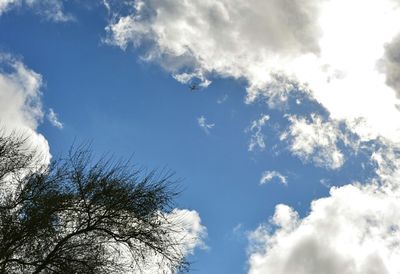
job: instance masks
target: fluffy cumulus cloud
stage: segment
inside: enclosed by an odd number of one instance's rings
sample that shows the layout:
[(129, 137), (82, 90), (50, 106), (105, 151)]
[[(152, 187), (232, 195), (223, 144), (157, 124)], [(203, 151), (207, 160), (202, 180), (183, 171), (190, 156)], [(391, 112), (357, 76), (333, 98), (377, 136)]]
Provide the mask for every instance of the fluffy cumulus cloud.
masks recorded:
[[(112, 36), (113, 42), (122, 47), (126, 47), (129, 42), (140, 43), (142, 38), (147, 36), (151, 39), (155, 39), (159, 50), (164, 53), (178, 56), (187, 53), (192, 50), (194, 54), (201, 56), (206, 54), (212, 57), (225, 58), (241, 50), (239, 45), (242, 40), (246, 48), (252, 47), (256, 49), (266, 47), (266, 51), (279, 52), (285, 55), (319, 51), (317, 36), (319, 29), (315, 22), (318, 1), (308, 0), (301, 3), (291, 0), (280, 1), (276, 0), (266, 1), (253, 0), (249, 1), (175, 1), (171, 0), (163, 1), (158, 0), (144, 1), (134, 1), (136, 13), (119, 19), (115, 24), (109, 26)], [(217, 49), (220, 47), (218, 52), (203, 52), (208, 49)], [(208, 37), (213, 37), (213, 41), (205, 41)], [(227, 53), (223, 51), (221, 46), (226, 46)], [(244, 35), (241, 40), (237, 40), (238, 35)], [(223, 45), (217, 45), (216, 42), (223, 42)], [(247, 44), (252, 41), (256, 44)]]
[[(262, 273), (288, 274), (293, 273), (299, 274), (338, 273), (348, 274), (365, 273), (375, 274), (394, 273), (399, 273), (400, 269), (399, 261), (400, 257), (399, 241), (400, 233), (400, 213), (399, 193), (387, 193), (374, 185), (363, 186), (354, 184), (338, 188), (331, 188), (330, 197), (317, 200), (312, 203), (311, 212), (306, 218), (300, 219), (294, 210), (284, 205), (278, 205), (275, 214), (269, 224), (261, 226), (249, 235), (252, 240), (249, 273), (253, 274)], [(278, 227), (272, 235), (268, 228), (271, 224)]]
[(382, 146), (373, 153), (371, 159), (376, 165), (376, 177), (365, 184), (356, 182), (340, 187), (331, 187), (329, 196), (315, 200), (311, 204), (310, 213), (302, 219), (296, 211), (288, 206), (281, 204), (276, 207), (275, 213), (269, 222), (261, 225), (249, 234), (250, 243), (249, 250), (249, 274), (264, 273), (288, 274), (339, 273), (349, 274), (366, 273), (373, 274), (400, 273), (400, 214), (400, 188), (400, 153), (399, 149), (392, 144)]
[(66, 14), (63, 10), (63, 0), (0, 0), (0, 15), (3, 13), (16, 8), (26, 8), (34, 10), (34, 12), (40, 15), (49, 20), (59, 22), (63, 22), (73, 20), (73, 16)]
[(44, 163), (48, 163), (50, 159), (50, 155), (48, 143), (44, 136), (37, 132), (37, 127), (42, 120), (44, 114), (42, 109), (41, 96), (42, 76), (28, 68), (20, 61), (9, 55), (4, 54), (0, 54), (0, 128), (8, 133), (15, 132), (19, 134), (26, 135), (31, 143), (40, 153), (43, 158)]
[[(197, 76), (213, 74), (224, 77), (245, 78), (248, 82), (248, 101), (252, 101), (262, 96), (269, 96), (293, 90), (293, 83), (306, 90), (331, 113), (332, 118), (346, 121), (365, 140), (382, 135), (396, 141), (400, 135), (400, 114), (396, 106), (398, 102), (392, 87), (396, 85), (396, 50), (387, 45), (400, 31), (400, 11), (396, 2), (392, 0), (374, 0), (370, 1), (354, 0), (332, 0), (280, 1), (275, 0), (265, 1), (256, 0), (246, 1), (232, 0), (208, 1), (164, 1), (156, 0), (144, 1), (132, 1), (134, 8), (131, 13), (115, 17), (108, 27), (108, 42), (125, 48), (130, 44), (137, 46), (142, 44), (149, 47), (144, 59), (158, 62), (177, 76), (180, 71)], [(377, 64), (382, 58), (389, 61), (384, 74)]]
[(283, 58), (309, 53), (319, 53), (318, 39), (320, 31), (316, 22), (318, 11), (318, 0), (306, 0), (301, 3), (291, 0), (282, 0), (261, 1), (257, 0), (243, 1), (235, 0), (209, 1), (178, 1), (170, 0), (166, 1), (152, 0), (150, 1), (134, 1), (135, 11), (131, 14), (119, 18), (107, 27), (109, 34), (109, 42), (124, 48), (131, 44), (137, 46), (146, 40), (153, 42), (153, 46), (145, 58), (159, 61), (168, 69), (174, 72), (184, 67), (190, 66), (196, 73), (206, 74), (214, 71), (224, 76), (243, 77), (256, 81), (256, 74), (265, 74), (264, 62), (270, 58), (274, 59), (276, 54)]

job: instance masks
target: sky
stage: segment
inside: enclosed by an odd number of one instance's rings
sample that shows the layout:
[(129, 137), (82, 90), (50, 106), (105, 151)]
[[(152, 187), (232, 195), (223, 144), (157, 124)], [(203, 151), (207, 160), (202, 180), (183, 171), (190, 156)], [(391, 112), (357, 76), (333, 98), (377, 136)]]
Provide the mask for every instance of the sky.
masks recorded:
[(183, 231), (197, 240), (185, 243), (182, 248), (192, 263), (191, 273), (354, 274), (400, 273), (400, 0), (186, 0), (92, 0), (0, 0), (0, 123), (6, 131), (22, 131), (29, 135), (33, 145), (42, 151), (44, 164), (66, 154), (72, 144), (90, 142), (95, 153), (130, 158), (142, 168), (174, 171), (181, 190), (173, 214), (183, 219)]

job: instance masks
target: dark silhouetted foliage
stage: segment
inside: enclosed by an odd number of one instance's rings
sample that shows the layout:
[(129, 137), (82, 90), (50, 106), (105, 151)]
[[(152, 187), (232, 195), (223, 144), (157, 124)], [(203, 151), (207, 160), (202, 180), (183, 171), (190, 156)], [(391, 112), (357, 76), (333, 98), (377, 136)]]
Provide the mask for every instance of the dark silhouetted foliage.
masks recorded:
[(172, 187), (170, 174), (158, 175), (153, 172), (144, 176), (139, 170), (130, 168), (128, 163), (105, 160), (94, 161), (89, 150), (84, 147), (72, 149), (67, 157), (53, 162), (48, 166), (38, 166), (39, 159), (36, 152), (28, 148), (27, 139), (13, 135), (0, 135), (0, 273), (140, 273), (141, 269), (145, 270), (148, 265), (156, 263), (160, 264), (160, 269), (166, 267), (173, 272), (187, 269), (188, 265), (180, 248), (180, 244), (173, 235), (178, 227), (167, 218), (177, 193)]

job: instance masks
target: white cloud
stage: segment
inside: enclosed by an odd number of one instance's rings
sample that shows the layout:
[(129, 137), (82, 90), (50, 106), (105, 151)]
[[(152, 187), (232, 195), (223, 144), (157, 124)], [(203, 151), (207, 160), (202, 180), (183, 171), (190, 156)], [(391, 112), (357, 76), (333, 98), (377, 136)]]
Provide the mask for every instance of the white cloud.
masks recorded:
[(289, 139), (290, 149), (293, 154), (305, 161), (311, 161), (318, 166), (334, 169), (340, 168), (343, 164), (345, 160), (343, 154), (337, 146), (338, 140), (345, 139), (345, 137), (334, 122), (330, 121), (323, 121), (321, 117), (315, 114), (311, 116), (310, 122), (304, 118), (300, 118), (293, 116), (289, 116), (290, 125), (288, 130), (281, 135), (281, 140)]
[(396, 144), (391, 143), (387, 142), (387, 144), (379, 146), (381, 147), (375, 149), (371, 156), (371, 162), (375, 163), (376, 167), (375, 171), (378, 179), (385, 187), (391, 191), (399, 191), (400, 181), (400, 150)]
[(216, 125), (213, 123), (207, 123), (206, 117), (202, 116), (198, 118), (197, 117), (197, 121), (200, 128), (207, 134), (209, 134), (211, 129)]
[(146, 56), (146, 60), (159, 60), (168, 70), (175, 71), (183, 67), (192, 66), (194, 70), (206, 74), (214, 71), (224, 76), (243, 77), (250, 79), (250, 74), (256, 73), (267, 56), (277, 53), (281, 56), (295, 56), (299, 54), (319, 51), (317, 38), (320, 32), (315, 20), (319, 1), (313, 0), (304, 1), (300, 4), (296, 1), (289, 0), (283, 1), (279, 0), (265, 1), (254, 0), (246, 1), (233, 0), (213, 1), (209, 0), (203, 1), (167, 1), (154, 0), (150, 1), (134, 1), (137, 11), (130, 15), (121, 17), (106, 28), (109, 34), (108, 42), (125, 49), (130, 43), (137, 47), (145, 40), (153, 41), (154, 45)]
[(204, 240), (207, 235), (207, 231), (206, 227), (201, 224), (201, 219), (199, 215), (196, 211), (192, 210), (182, 209), (174, 209), (168, 217), (171, 222), (177, 222), (180, 226), (180, 230), (176, 236), (180, 243), (181, 243), (184, 254), (192, 254), (195, 248), (199, 247), (204, 249), (208, 248), (207, 247)]
[(28, 8), (34, 10), (34, 12), (40, 15), (49, 20), (57, 22), (62, 22), (74, 20), (73, 16), (67, 14), (62, 10), (64, 9), (62, 0), (0, 0), (0, 15), (3, 13), (8, 11), (14, 8)]
[(136, 0), (136, 10), (128, 15), (117, 17), (107, 28), (109, 36), (107, 41), (124, 48), (131, 44), (138, 46), (151, 41), (148, 53), (142, 58), (158, 62), (173, 73), (177, 73), (182, 69), (190, 69), (205, 76), (212, 74), (224, 77), (245, 78), (248, 82), (248, 101), (252, 101), (261, 96), (273, 97), (284, 100), (286, 93), (296, 88), (292, 83), (299, 83), (298, 87), (305, 89), (330, 112), (333, 119), (344, 120), (365, 140), (381, 135), (396, 141), (400, 136), (400, 114), (395, 105), (399, 103), (394, 91), (385, 82), (391, 83), (392, 75), (385, 76), (377, 67), (377, 63), (385, 54), (385, 47), (400, 31), (400, 10), (392, 0), (345, 0), (305, 1), (279, 0), (263, 1), (259, 0), (241, 1), (237, 0), (203, 1), (190, 1), (156, 0), (144, 1)]
[(265, 171), (262, 175), (262, 176), (260, 180), (260, 185), (265, 184), (269, 182), (275, 178), (277, 178), (282, 184), (287, 185), (287, 178), (283, 175), (277, 171)]
[[(325, 273), (362, 274), (400, 273), (400, 221), (398, 150), (400, 146), (400, 117), (398, 91), (398, 41), (396, 37), (400, 32), (400, 9), (394, 0), (355, 0), (295, 1), (229, 0), (211, 1), (137, 0), (135, 12), (118, 17), (107, 27), (109, 43), (125, 48), (130, 44), (137, 46), (151, 44), (142, 59), (157, 62), (173, 74), (186, 73), (200, 73), (206, 78), (210, 76), (228, 77), (247, 80), (247, 103), (266, 98), (268, 105), (273, 107), (287, 100), (289, 94), (299, 89), (322, 105), (329, 113), (330, 118), (325, 120), (315, 115), (308, 119), (297, 116), (292, 116), (290, 128), (282, 138), (289, 140), (291, 151), (300, 158), (331, 169), (337, 169), (343, 165), (345, 158), (337, 143), (352, 146), (347, 134), (340, 130), (339, 124), (359, 135), (355, 142), (362, 142), (376, 139), (383, 147), (374, 153), (372, 160), (377, 163), (378, 184), (369, 182), (364, 186), (352, 184), (338, 188), (332, 188), (329, 197), (316, 200), (312, 203), (310, 214), (301, 220), (293, 209), (283, 205), (278, 206), (271, 224), (262, 225), (251, 234), (252, 242), (249, 261), (250, 273), (302, 274)], [(271, 229), (271, 225), (279, 226), (275, 231)]]
[[(234, 52), (244, 50), (248, 47), (266, 47), (271, 51), (279, 51), (285, 54), (290, 54), (300, 52), (318, 52), (317, 38), (319, 30), (315, 22), (318, 1), (304, 1), (300, 4), (292, 0), (283, 1), (273, 0), (268, 2), (253, 0), (245, 2), (241, 1), (198, 1), (184, 2), (169, 0), (165, 1), (153, 0), (144, 2), (140, 0), (135, 2), (137, 13), (123, 18), (110, 27), (112, 42), (122, 47), (126, 47), (129, 42), (140, 42), (141, 37), (148, 35), (150, 39), (157, 39), (157, 45), (160, 51), (178, 56), (191, 51), (195, 54), (205, 54), (204, 50), (220, 46), (227, 46), (226, 51), (211, 52), (207, 53), (220, 59), (222, 54), (223, 58)], [(205, 37), (212, 37), (213, 41), (207, 41)], [(236, 38), (241, 34), (245, 35), (240, 40)], [(217, 41), (225, 43), (222, 45), (215, 45)], [(247, 46), (241, 49), (236, 44)], [(148, 11), (156, 13), (150, 16)], [(247, 42), (254, 42), (253, 46)], [(228, 41), (233, 43), (227, 45)]]
[(48, 163), (50, 159), (50, 155), (48, 143), (44, 136), (37, 132), (37, 127), (42, 120), (44, 115), (42, 109), (41, 96), (42, 76), (28, 68), (21, 62), (9, 55), (4, 54), (0, 54), (0, 127), (9, 133), (13, 131), (26, 135), (31, 143), (42, 155), (44, 163)]
[(400, 273), (400, 188), (400, 151), (393, 143), (388, 145), (379, 144), (379, 148), (372, 154), (371, 161), (376, 163), (376, 178), (363, 184), (357, 182), (340, 187), (331, 187), (329, 197), (314, 200), (311, 204), (310, 213), (302, 219), (293, 209), (285, 205), (278, 205), (272, 220), (260, 226), (249, 234), (249, 274), (265, 273), (288, 274), (312, 274), (322, 273), (365, 274)]
[(16, 0), (0, 0), (0, 15), (5, 12), (10, 8), (11, 8), (12, 5), (15, 5), (20, 1)]
[(262, 132), (263, 127), (264, 127), (270, 118), (268, 115), (263, 114), (258, 120), (254, 120), (251, 124), (251, 125), (246, 131), (251, 133), (251, 136), (248, 148), (249, 151), (252, 151), (258, 147), (260, 150), (264, 150), (266, 147), (264, 134)]
[[(317, 274), (321, 273), (362, 274), (368, 273), (372, 274), (395, 273), (400, 273), (400, 240), (400, 205), (397, 194), (387, 194), (375, 185), (362, 186), (358, 185), (349, 185), (339, 188), (332, 188), (329, 197), (313, 201), (310, 214), (303, 219), (299, 219), (298, 214), (288, 206), (278, 205), (274, 216), (269, 224), (262, 225), (250, 234), (251, 243), (250, 247), (249, 274), (265, 273), (286, 274)], [(270, 225), (277, 226), (276, 232), (270, 233)]]
[[(180, 255), (185, 257), (193, 253), (196, 248), (206, 249), (207, 247), (204, 242), (204, 240), (207, 236), (207, 229), (201, 224), (201, 220), (199, 215), (196, 211), (184, 209), (174, 209), (169, 215), (165, 216), (168, 220), (165, 224), (171, 233), (164, 236), (169, 237), (173, 237), (179, 245), (171, 245), (168, 253)], [(163, 259), (159, 254), (150, 254), (153, 256), (146, 257), (146, 261), (143, 265), (139, 265), (142, 274), (160, 273), (173, 274), (168, 264), (168, 260)], [(112, 245), (110, 248), (110, 256), (114, 258), (119, 263), (126, 266), (123, 270), (124, 273), (131, 274), (139, 273), (137, 268), (133, 269), (129, 267), (132, 263), (132, 258), (129, 251), (125, 245)]]
[(60, 129), (64, 128), (63, 127), (63, 123), (59, 121), (58, 114), (54, 112), (55, 111), (51, 108), (50, 108), (48, 113), (47, 114), (47, 118), (52, 125)]
[[(201, 224), (201, 220), (199, 215), (196, 211), (192, 210), (182, 209), (174, 209), (168, 217), (167, 215), (168, 220), (173, 224), (178, 224), (178, 229), (175, 228), (174, 235), (168, 235), (174, 237), (175, 237), (180, 246), (170, 248), (177, 248), (179, 253), (186, 257), (194, 252), (196, 248), (207, 249), (207, 247), (203, 240), (207, 237), (207, 231), (206, 227)], [(159, 257), (154, 257), (156, 258), (151, 258), (151, 262), (142, 269), (144, 274), (158, 273), (173, 274), (173, 272), (168, 271), (168, 266), (163, 265)], [(160, 271), (164, 267), (164, 272)]]

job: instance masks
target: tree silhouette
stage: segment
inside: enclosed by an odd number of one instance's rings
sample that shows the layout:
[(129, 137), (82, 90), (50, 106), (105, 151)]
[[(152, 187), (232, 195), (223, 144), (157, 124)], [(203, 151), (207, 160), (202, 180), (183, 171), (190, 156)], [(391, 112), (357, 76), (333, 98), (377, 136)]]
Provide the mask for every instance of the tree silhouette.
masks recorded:
[(129, 163), (102, 159), (94, 161), (89, 148), (81, 147), (71, 150), (67, 157), (53, 162), (48, 166), (38, 166), (39, 156), (37, 152), (29, 148), (27, 139), (20, 136), (0, 134), (0, 273), (139, 273), (150, 265), (158, 264), (160, 271), (173, 272), (187, 270), (189, 265), (184, 256), (180, 240), (176, 235), (180, 230), (178, 222), (169, 220), (174, 198), (177, 194), (170, 174), (158, 174), (153, 172), (143, 175), (141, 170), (129, 168)]

